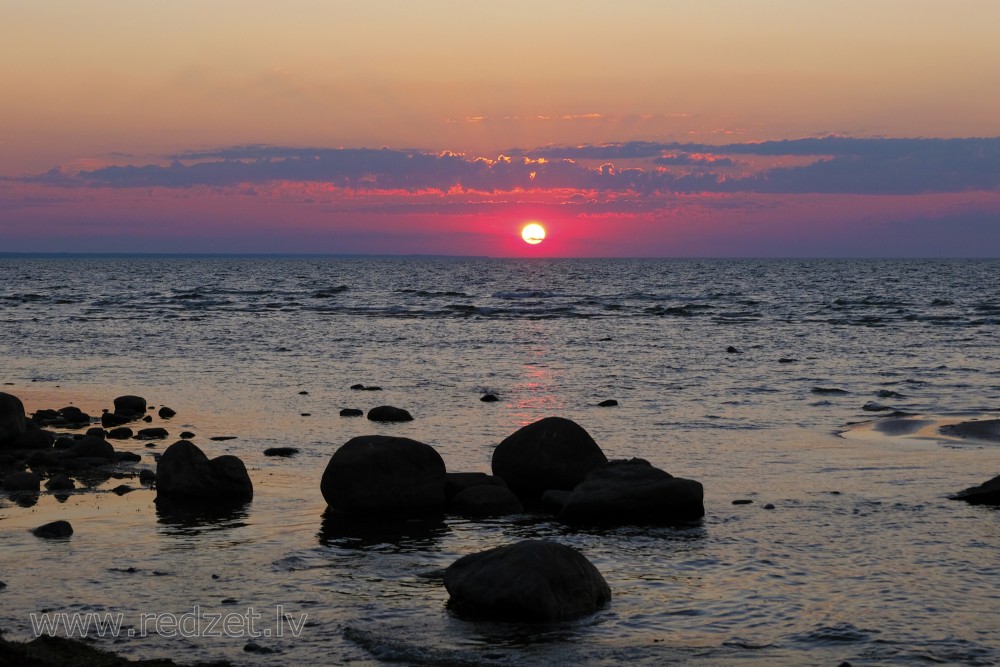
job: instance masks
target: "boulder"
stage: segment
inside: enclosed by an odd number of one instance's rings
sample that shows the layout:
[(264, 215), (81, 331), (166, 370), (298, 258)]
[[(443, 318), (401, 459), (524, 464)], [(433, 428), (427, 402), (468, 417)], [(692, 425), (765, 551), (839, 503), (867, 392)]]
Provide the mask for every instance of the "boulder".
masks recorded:
[(367, 416), (368, 420), (379, 422), (401, 422), (412, 421), (413, 418), (409, 412), (403, 409), (391, 406), (380, 406), (370, 409)]
[(101, 417), (101, 425), (106, 429), (118, 426), (134, 421), (135, 416), (120, 414), (109, 412), (104, 412)]
[(498, 516), (523, 512), (523, 505), (515, 494), (505, 486), (490, 484), (483, 484), (469, 487), (455, 494), (449, 501), (449, 510), (462, 515), (475, 517)]
[(92, 436), (86, 436), (76, 441), (73, 446), (66, 451), (66, 456), (72, 458), (102, 459), (109, 461), (115, 459), (115, 451), (113, 447), (110, 443), (103, 439)]
[(10, 394), (0, 392), (0, 448), (17, 446), (16, 442), (25, 432), (27, 422), (22, 402), (16, 397)]
[(495, 475), (503, 479), (514, 493), (526, 503), (536, 503), (545, 491), (551, 489), (572, 490), (591, 471), (607, 463), (607, 457), (586, 430), (571, 420), (558, 417), (548, 417), (523, 427), (509, 436), (495, 448), (492, 459), (492, 470)]
[(1000, 476), (996, 476), (980, 485), (968, 488), (949, 497), (955, 500), (963, 500), (972, 504), (995, 505), (1000, 505)]
[(352, 438), (333, 454), (322, 476), (321, 491), (330, 508), (340, 512), (366, 514), (417, 514), (442, 507), (445, 502), (444, 490), (446, 477), (445, 465), (441, 457), (431, 446), (408, 438), (372, 435)]
[(26, 421), (25, 430), (14, 442), (14, 446), (20, 449), (47, 449), (52, 447), (56, 436), (52, 432), (42, 429), (32, 421)]
[(253, 496), (253, 486), (244, 464), (238, 457), (230, 455), (220, 456), (210, 460), (198, 447), (189, 441), (180, 440), (166, 449), (158, 461), (156, 472), (157, 500), (182, 503), (189, 502), (214, 501), (225, 503), (242, 503), (250, 501)]
[(459, 612), (491, 620), (544, 623), (568, 620), (595, 612), (611, 600), (610, 588), (596, 567), (575, 549), (552, 541), (529, 540), (464, 556), (445, 569), (444, 584), (450, 596), (449, 605)]
[(131, 395), (120, 396), (114, 399), (114, 413), (121, 415), (130, 415), (136, 417), (144, 415), (147, 409), (147, 403), (145, 398)]
[(45, 488), (50, 491), (62, 491), (75, 489), (75, 482), (65, 474), (57, 474), (50, 478), (45, 484)]
[(3, 478), (3, 489), (9, 491), (40, 491), (41, 477), (35, 473), (27, 471), (12, 472)]
[(63, 520), (58, 520), (38, 527), (32, 530), (33, 535), (42, 538), (63, 538), (71, 536), (73, 533), (72, 525), (67, 521)]
[(560, 521), (571, 524), (600, 525), (648, 525), (669, 524), (697, 520), (704, 516), (703, 486), (697, 481), (672, 477), (669, 473), (654, 467), (641, 458), (627, 461), (615, 461), (590, 473), (583, 482), (573, 489), (558, 515)]
[(450, 501), (452, 497), (464, 490), (475, 486), (486, 485), (494, 485), (506, 487), (506, 483), (501, 478), (481, 472), (450, 472), (446, 474), (446, 479), (444, 491), (446, 499)]

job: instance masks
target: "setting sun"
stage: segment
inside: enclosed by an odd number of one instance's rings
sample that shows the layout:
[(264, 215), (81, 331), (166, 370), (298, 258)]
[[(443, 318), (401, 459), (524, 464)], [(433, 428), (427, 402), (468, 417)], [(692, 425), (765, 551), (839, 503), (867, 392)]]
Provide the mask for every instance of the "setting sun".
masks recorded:
[(529, 244), (535, 245), (541, 243), (545, 238), (546, 232), (543, 226), (535, 222), (533, 222), (524, 226), (521, 232), (522, 239)]

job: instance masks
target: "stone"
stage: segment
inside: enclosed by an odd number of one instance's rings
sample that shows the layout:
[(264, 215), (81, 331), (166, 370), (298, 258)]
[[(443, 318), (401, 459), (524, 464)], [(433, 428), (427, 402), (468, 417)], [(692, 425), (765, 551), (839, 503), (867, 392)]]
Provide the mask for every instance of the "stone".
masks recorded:
[(862, 411), (875, 412), (879, 412), (888, 411), (892, 409), (890, 406), (887, 406), (874, 401), (870, 401), (865, 403), (862, 407)]
[(287, 457), (299, 453), (300, 449), (292, 447), (276, 447), (265, 449), (263, 453), (265, 456), (274, 457), (274, 456), (283, 457)]
[(65, 474), (57, 474), (50, 478), (45, 484), (45, 488), (50, 491), (62, 491), (75, 489), (75, 482)]
[(125, 484), (122, 484), (110, 490), (118, 496), (122, 496), (135, 490), (135, 488)]
[(446, 499), (450, 501), (452, 497), (464, 490), (475, 486), (486, 485), (496, 485), (506, 487), (506, 483), (500, 478), (495, 476), (480, 472), (450, 472), (446, 474), (446, 478), (444, 490)]
[(190, 439), (196, 437), (196, 434), (192, 432), (189, 431), (185, 431), (180, 434), (180, 438), (183, 439)]
[(123, 451), (115, 451), (113, 460), (117, 462), (128, 462), (132, 463), (141, 461), (142, 456), (133, 452)]
[(364, 415), (363, 410), (350, 408), (347, 408), (340, 410), (339, 415), (342, 417), (359, 417)]
[(521, 513), (524, 508), (517, 496), (505, 486), (490, 484), (483, 484), (467, 488), (454, 495), (449, 502), (449, 510), (462, 515), (479, 517), (492, 516), (498, 516)]
[(134, 417), (110, 412), (104, 412), (101, 417), (101, 423), (104, 428), (111, 428), (125, 424), (134, 421)]
[(675, 477), (641, 459), (633, 459), (628, 461), (615, 461), (590, 473), (583, 482), (574, 488), (558, 516), (559, 520), (568, 524), (609, 526), (628, 525), (661, 525), (694, 521), (704, 516), (703, 487), (699, 482)]
[(491, 393), (487, 393), (480, 398), (480, 402), (496, 402), (500, 401), (499, 397), (495, 394)]
[(157, 492), (157, 501), (185, 503), (190, 502), (215, 501), (223, 503), (245, 503), (253, 498), (253, 486), (244, 463), (236, 456), (228, 455), (220, 456), (210, 460), (201, 449), (189, 441), (179, 440), (166, 449), (159, 459), (156, 472)]
[(85, 435), (88, 436), (97, 437), (102, 439), (106, 439), (108, 435), (108, 431), (103, 428), (99, 427), (94, 427), (87, 430)]
[(176, 415), (176, 411), (166, 406), (161, 406), (157, 414), (162, 419), (170, 419)]
[(560, 513), (568, 500), (572, 492), (567, 490), (558, 490), (550, 489), (543, 493), (540, 503), (540, 509), (544, 512), (556, 516)]
[(169, 434), (167, 430), (161, 427), (153, 427), (149, 428), (144, 428), (139, 430), (135, 437), (141, 439), (162, 439), (168, 437)]
[(49, 431), (41, 429), (38, 425), (31, 421), (26, 421), (25, 430), (18, 439), (16, 439), (14, 445), (20, 449), (47, 449), (52, 447), (55, 439), (55, 435)]
[(131, 415), (137, 417), (142, 416), (147, 410), (147, 403), (145, 398), (132, 395), (120, 396), (114, 399), (114, 412), (117, 414)]
[(732, 501), (733, 506), (734, 505), (748, 505), (753, 503), (753, 500), (749, 499), (737, 499)]
[(108, 431), (106, 437), (109, 439), (118, 439), (123, 440), (132, 438), (134, 434), (131, 428), (127, 427), (117, 427)]
[(148, 469), (140, 470), (138, 477), (140, 483), (146, 485), (152, 485), (156, 480), (156, 473), (153, 471)]
[(354, 384), (349, 388), (353, 390), (364, 391), (380, 391), (383, 389), (378, 386), (367, 386), (363, 384)]
[(90, 436), (86, 436), (75, 443), (70, 449), (66, 450), (69, 457), (78, 458), (103, 459), (107, 462), (115, 458), (115, 451), (112, 445), (105, 440)]
[(571, 420), (559, 417), (548, 417), (523, 427), (505, 439), (495, 448), (492, 458), (492, 473), (505, 481), (510, 489), (526, 504), (536, 503), (545, 491), (551, 489), (571, 490), (593, 470), (606, 464), (607, 457), (586, 430)]
[(600, 407), (613, 407), (619, 405), (618, 401), (614, 399), (608, 399), (602, 401), (597, 404)]
[(528, 540), (465, 556), (452, 563), (445, 571), (443, 580), (450, 597), (449, 605), (458, 612), (490, 620), (538, 623), (549, 623), (573, 619), (595, 612), (607, 604), (611, 597), (611, 590), (601, 574), (581, 553), (569, 546), (546, 540)]
[(64, 520), (59, 520), (37, 527), (31, 531), (35, 536), (48, 539), (57, 538), (65, 538), (73, 535), (73, 529), (70, 523)]
[(979, 485), (965, 489), (948, 497), (951, 499), (958, 500), (963, 500), (971, 504), (982, 505), (1000, 505), (1000, 476), (996, 476), (985, 482)]
[(353, 438), (340, 447), (331, 457), (321, 479), (321, 491), (330, 509), (340, 512), (362, 514), (391, 514), (402, 515), (417, 514), (441, 508), (445, 502), (444, 492), (446, 477), (445, 464), (436, 450), (429, 445), (407, 438), (388, 436), (370, 435)]
[(734, 346), (728, 346), (726, 350), (727, 354), (740, 354), (742, 353), (739, 349)]
[(16, 446), (15, 442), (25, 433), (27, 420), (25, 416), (23, 404), (18, 398), (10, 394), (0, 392), (0, 448)]
[(404, 422), (413, 420), (412, 415), (406, 410), (392, 406), (379, 406), (369, 410), (367, 417), (369, 421), (384, 422)]
[(5, 476), (3, 480), (3, 489), (9, 491), (40, 491), (41, 477), (35, 473), (27, 471), (12, 472)]

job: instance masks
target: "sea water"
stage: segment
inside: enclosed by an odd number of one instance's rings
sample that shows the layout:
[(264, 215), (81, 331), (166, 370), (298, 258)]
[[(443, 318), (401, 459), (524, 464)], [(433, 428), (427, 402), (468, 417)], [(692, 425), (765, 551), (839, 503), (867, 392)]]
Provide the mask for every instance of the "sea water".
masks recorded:
[[(378, 258), (0, 257), (0, 381), (32, 411), (73, 404), (96, 416), (120, 394), (138, 394), (176, 410), (166, 442), (116, 441), (114, 446), (141, 454), (144, 462), (112, 471), (128, 475), (145, 466), (185, 429), (209, 455), (234, 454), (246, 461), (256, 491), (252, 504), (225, 515), (179, 517), (159, 513), (148, 488), (117, 496), (118, 475), (83, 479), (67, 498), (44, 492), (29, 507), (0, 496), (0, 625), (11, 639), (29, 639), (40, 614), (121, 613), (123, 629), (92, 641), (129, 657), (170, 657), (180, 662), (227, 658), (237, 664), (661, 664), (668, 661), (692, 665), (927, 664), (987, 665), (1000, 663), (1000, 513), (946, 498), (1000, 472), (1000, 443), (949, 438), (932, 431), (897, 435), (865, 426), (884, 414), (919, 415), (929, 422), (998, 417), (1000, 395), (1000, 261), (865, 260), (526, 260), (471, 258)], [(413, 438), (435, 446), (450, 471), (489, 471), (493, 447), (520, 427), (550, 414), (570, 418), (587, 429), (610, 458), (641, 457), (671, 473), (704, 483), (706, 516), (699, 524), (672, 528), (568, 529), (541, 515), (444, 520), (346, 531), (326, 521), (319, 481), (330, 455), (352, 436), (381, 433)], [(437, 572), (464, 554), (529, 538), (553, 539), (580, 549), (602, 572), (614, 593), (609, 607), (578, 621), (542, 626), (474, 621), (453, 614)], [(383, 403), (406, 408), (415, 421), (392, 425), (339, 417), (341, 407), (369, 409)], [(237, 622), (222, 637), (193, 627), (195, 612), (203, 616), (260, 614), (253, 631)], [(68, 540), (38, 540), (28, 529), (54, 519), (68, 519), (76, 531)], [(291, 458), (266, 458), (262, 451), (280, 445), (301, 450)], [(350, 390), (357, 383), (382, 387), (376, 393)], [(487, 391), (500, 396), (498, 404), (479, 401)], [(196, 631), (168, 626), (170, 616)]]

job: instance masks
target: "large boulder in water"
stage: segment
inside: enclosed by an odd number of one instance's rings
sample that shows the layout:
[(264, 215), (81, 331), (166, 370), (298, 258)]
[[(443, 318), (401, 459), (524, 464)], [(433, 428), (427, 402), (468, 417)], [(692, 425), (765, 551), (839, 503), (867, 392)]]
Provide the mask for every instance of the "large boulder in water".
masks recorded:
[(374, 407), (369, 411), (367, 417), (369, 421), (384, 422), (404, 422), (413, 420), (412, 415), (406, 410), (392, 406), (385, 406)]
[(997, 476), (977, 486), (971, 487), (950, 496), (951, 499), (959, 500), (963, 500), (971, 504), (1000, 505), (1000, 476)]
[(503, 479), (514, 493), (527, 503), (536, 503), (545, 491), (551, 489), (571, 490), (593, 470), (606, 464), (608, 459), (587, 431), (571, 420), (558, 417), (548, 417), (521, 428), (501, 442), (494, 451), (492, 459), (492, 473)]
[(634, 459), (627, 461), (615, 461), (590, 473), (567, 497), (558, 517), (561, 521), (572, 524), (601, 525), (645, 525), (672, 524), (700, 519), (705, 515), (702, 484), (693, 480), (677, 478), (641, 459)]
[(376, 435), (354, 437), (338, 449), (330, 458), (321, 480), (321, 492), (332, 510), (350, 513), (411, 514), (439, 508), (444, 505), (446, 474), (445, 465), (440, 455), (431, 446), (408, 438)]
[(140, 417), (145, 414), (147, 407), (147, 402), (145, 398), (139, 396), (129, 395), (121, 396), (114, 399), (114, 412), (119, 415)]
[(596, 567), (575, 549), (555, 542), (540, 540), (529, 540), (462, 557), (445, 570), (444, 584), (450, 595), (449, 604), (457, 611), (493, 620), (525, 622), (553, 622), (571, 619), (595, 612), (611, 600), (610, 588)]
[(196, 445), (186, 440), (181, 440), (168, 447), (161, 456), (156, 468), (157, 501), (163, 500), (177, 503), (211, 501), (234, 504), (250, 501), (253, 496), (253, 486), (244, 464), (238, 457), (230, 455), (220, 456), (210, 460)]
[(0, 392), (0, 448), (17, 447), (20, 439), (26, 431), (26, 419), (23, 404), (18, 398), (10, 394)]

